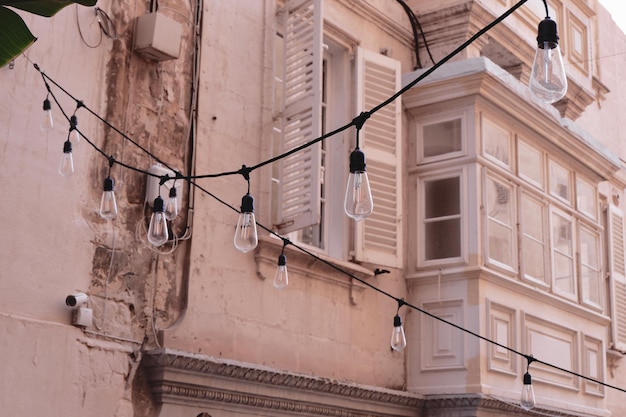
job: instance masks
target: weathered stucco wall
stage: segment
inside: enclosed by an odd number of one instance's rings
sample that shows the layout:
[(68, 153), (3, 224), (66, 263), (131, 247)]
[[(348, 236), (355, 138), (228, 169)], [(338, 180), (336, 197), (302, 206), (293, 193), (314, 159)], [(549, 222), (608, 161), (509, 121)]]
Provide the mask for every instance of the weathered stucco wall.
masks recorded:
[[(22, 14), (38, 40), (13, 66), (0, 69), (0, 119), (4, 192), (12, 196), (0, 205), (6, 213), (1, 224), (5, 237), (0, 257), (0, 326), (3, 335), (0, 346), (4, 364), (0, 400), (6, 414), (109, 416), (151, 415), (152, 406), (135, 372), (141, 358), (141, 346), (155, 346), (156, 329), (178, 320), (185, 300), (181, 293), (187, 245), (182, 240), (173, 254), (155, 253), (145, 243), (145, 223), (150, 213), (144, 206), (145, 175), (115, 165), (112, 170), (119, 211), (118, 218), (109, 223), (98, 216), (102, 184), (108, 170), (108, 161), (85, 142), (75, 143), (73, 149), (76, 171), (72, 177), (61, 177), (56, 173), (69, 126), (53, 100), (55, 127), (50, 133), (39, 129), (46, 89), (32, 63), (37, 63), (44, 72), (74, 96), (163, 161), (186, 173), (189, 144), (194, 11), (188, 1), (161, 2), (161, 13), (181, 23), (184, 32), (179, 60), (157, 63), (132, 53), (134, 18), (148, 12), (145, 5), (134, 2), (99, 2), (98, 6), (110, 15), (118, 35), (116, 40), (101, 35), (93, 8), (69, 6), (51, 19)], [(80, 131), (106, 153), (121, 162), (147, 170), (155, 161), (81, 108), (77, 112)], [(71, 311), (65, 304), (66, 295), (79, 291), (90, 294), (88, 305), (94, 312), (93, 324), (83, 331), (71, 325)], [(70, 116), (76, 104), (51, 83), (50, 87)], [(187, 212), (183, 210), (173, 229), (182, 236), (186, 229)], [(182, 200), (187, 208), (186, 190)]]

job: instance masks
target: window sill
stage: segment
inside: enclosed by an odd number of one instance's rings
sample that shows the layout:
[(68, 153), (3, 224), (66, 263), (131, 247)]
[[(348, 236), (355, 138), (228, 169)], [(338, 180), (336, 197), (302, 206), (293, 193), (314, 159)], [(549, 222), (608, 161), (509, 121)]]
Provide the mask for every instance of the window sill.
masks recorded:
[[(285, 252), (290, 278), (294, 276), (302, 276), (306, 278), (312, 278), (345, 288), (349, 291), (350, 302), (354, 305), (358, 304), (362, 296), (363, 291), (367, 286), (339, 270), (344, 271), (360, 279), (365, 280), (374, 276), (374, 272), (357, 264), (315, 253), (319, 260), (290, 245), (286, 245)], [(273, 279), (277, 266), (277, 262), (283, 248), (283, 243), (279, 238), (261, 236), (254, 254), (257, 267), (257, 274), (260, 279)]]

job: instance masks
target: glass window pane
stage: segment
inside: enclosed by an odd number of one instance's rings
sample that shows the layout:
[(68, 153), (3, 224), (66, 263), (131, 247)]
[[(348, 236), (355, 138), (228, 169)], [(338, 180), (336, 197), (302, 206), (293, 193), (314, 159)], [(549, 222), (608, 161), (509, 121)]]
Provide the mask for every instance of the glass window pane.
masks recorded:
[(452, 120), (423, 126), (423, 154), (425, 158), (454, 152), (458, 152), (462, 150), (462, 126), (461, 119)]
[(542, 243), (526, 238), (523, 243), (524, 271), (525, 276), (542, 281), (546, 281), (545, 273), (544, 246)]
[(522, 242), (523, 256), (523, 271), (525, 276), (545, 282), (548, 282), (545, 271), (546, 259), (546, 248), (545, 244), (546, 238), (546, 234), (544, 230), (544, 215), (545, 211), (543, 206), (540, 202), (529, 197), (528, 195), (522, 194), (520, 222), (521, 231), (523, 238)]
[(571, 201), (571, 189), (570, 191), (571, 183), (570, 178), (571, 176), (570, 171), (553, 161), (550, 161), (550, 192), (554, 195), (568, 201)]
[(492, 179), (487, 179), (487, 196), (488, 216), (508, 225), (511, 225), (511, 210), (512, 206), (511, 201), (512, 193), (512, 189), (510, 185), (499, 182)]
[(571, 221), (560, 216), (556, 214), (553, 217), (553, 245), (555, 249), (564, 254), (571, 256), (573, 252), (572, 247), (572, 223)]
[(573, 262), (571, 258), (557, 253), (554, 255), (555, 273), (554, 280), (556, 289), (569, 294), (574, 294), (573, 266)]
[(513, 267), (515, 259), (513, 241), (514, 241), (512, 201), (513, 189), (511, 185), (496, 180), (492, 178), (487, 178), (486, 184), (486, 188), (488, 224), (488, 232), (489, 246), (488, 251), (489, 259)]
[(426, 260), (431, 260), (457, 257), (461, 257), (461, 252), (460, 219), (452, 219), (426, 223), (425, 228), (425, 256)]
[(519, 174), (541, 188), (544, 188), (544, 172), (543, 153), (533, 148), (519, 140), (518, 144)]
[(460, 177), (454, 177), (425, 182), (425, 218), (428, 219), (460, 214)]
[(601, 306), (601, 284), (602, 286), (599, 256), (599, 236), (598, 234), (584, 228), (580, 229), (580, 241), (581, 285), (582, 297), (584, 302), (590, 303)]
[(510, 164), (510, 153), (511, 141), (509, 132), (483, 118), (483, 129), (484, 151), (486, 155), (496, 159), (508, 167)]
[(578, 210), (590, 217), (596, 220), (597, 213), (596, 196), (595, 187), (589, 183), (578, 178), (576, 182), (577, 194), (577, 206)]
[(572, 221), (557, 214), (553, 214), (552, 219), (552, 234), (553, 270), (554, 288), (558, 292), (575, 295), (576, 291), (574, 279), (574, 261), (573, 252), (572, 229), (573, 225)]
[(512, 234), (510, 228), (492, 221), (489, 224), (489, 255), (490, 259), (497, 261), (506, 265), (513, 266)]

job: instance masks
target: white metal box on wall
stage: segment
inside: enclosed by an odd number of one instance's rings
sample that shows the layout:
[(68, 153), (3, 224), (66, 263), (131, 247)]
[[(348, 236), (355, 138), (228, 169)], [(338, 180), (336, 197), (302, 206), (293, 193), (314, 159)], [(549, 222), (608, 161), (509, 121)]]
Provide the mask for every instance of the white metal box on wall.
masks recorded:
[(182, 35), (182, 26), (177, 22), (157, 12), (153, 12), (139, 17), (136, 20), (134, 36), (134, 47), (135, 51), (151, 59), (162, 61), (179, 58)]

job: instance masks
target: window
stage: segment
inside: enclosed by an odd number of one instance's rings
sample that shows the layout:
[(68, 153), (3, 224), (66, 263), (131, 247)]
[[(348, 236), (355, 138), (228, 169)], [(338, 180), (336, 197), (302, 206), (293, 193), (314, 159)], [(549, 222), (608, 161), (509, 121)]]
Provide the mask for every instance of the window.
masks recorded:
[(600, 235), (597, 231), (585, 226), (581, 226), (579, 231), (580, 281), (580, 287), (582, 302), (598, 308), (602, 307), (602, 282), (600, 262)]
[(538, 282), (544, 285), (549, 285), (548, 275), (546, 266), (547, 262), (547, 239), (545, 231), (546, 229), (546, 206), (542, 201), (528, 193), (522, 191), (521, 195), (520, 214), (520, 223), (522, 254), (522, 268), (523, 278)]
[(461, 177), (459, 174), (423, 180), (423, 196), (422, 200), (424, 205), (423, 218), (424, 243), (422, 247), (424, 261), (430, 261), (457, 258), (462, 256), (461, 245)]
[(511, 140), (510, 133), (506, 130), (493, 122), (484, 117), (482, 120), (484, 154), (488, 157), (505, 166), (510, 168), (511, 158)]
[[(368, 172), (374, 200), (374, 213), (364, 221), (352, 224), (343, 213), (343, 201), (348, 170), (349, 151), (354, 147), (354, 130), (350, 129), (329, 139), (318, 142), (281, 160), (274, 172), (276, 200), (274, 226), (278, 232), (335, 258), (372, 262), (387, 266), (401, 266), (401, 227), (400, 220), (401, 200), (398, 192), (401, 188), (400, 139), (400, 98), (371, 116), (362, 128), (360, 144), (366, 155)], [(360, 111), (369, 110), (388, 98), (400, 88), (400, 66), (398, 61), (357, 47), (354, 40), (323, 19), (323, 0), (286, 0), (279, 17), (275, 84), (281, 88), (275, 94), (275, 152), (283, 153), (306, 144), (347, 123)], [(332, 29), (324, 33), (325, 25)]]
[(576, 181), (576, 186), (577, 206), (578, 210), (592, 219), (595, 220), (597, 219), (597, 206), (598, 208), (596, 190), (594, 186), (588, 182), (578, 177)]
[(554, 210), (551, 214), (551, 233), (553, 290), (557, 293), (563, 295), (569, 298), (574, 298), (576, 294), (576, 287), (574, 277), (574, 264), (573, 227), (572, 220), (565, 214)]
[(423, 147), (422, 151), (424, 159), (461, 152), (462, 150), (462, 118), (454, 118), (456, 119), (442, 121), (424, 125), (422, 129), (423, 142)]
[(571, 203), (571, 172), (561, 165), (553, 160), (550, 160), (549, 165), (549, 171), (550, 191), (552, 195), (569, 204)]
[(488, 176), (485, 184), (486, 190), (486, 201), (485, 205), (487, 212), (487, 231), (488, 241), (487, 246), (488, 260), (497, 265), (506, 267), (510, 270), (514, 270), (517, 265), (515, 234), (514, 192), (511, 184), (503, 180)]
[(544, 157), (542, 152), (535, 149), (522, 140), (518, 140), (517, 144), (518, 146), (518, 157), (519, 175), (534, 185), (543, 190), (545, 182), (544, 167)]

